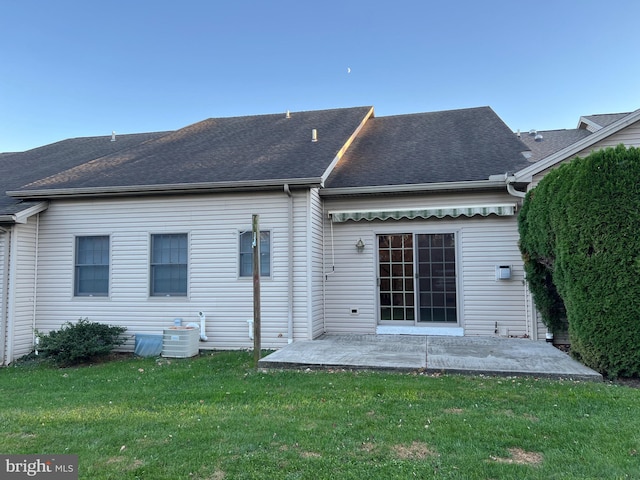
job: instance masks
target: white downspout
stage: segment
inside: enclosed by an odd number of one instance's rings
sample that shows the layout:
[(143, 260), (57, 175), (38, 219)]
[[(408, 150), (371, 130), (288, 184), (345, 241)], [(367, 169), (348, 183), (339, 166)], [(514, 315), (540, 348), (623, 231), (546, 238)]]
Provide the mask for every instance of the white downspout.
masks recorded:
[(9, 295), (8, 294), (9, 258), (9, 249), (11, 237), (11, 230), (0, 226), (0, 234), (6, 234), (6, 241), (4, 244), (4, 251), (2, 269), (2, 297), (0, 300), (0, 365), (4, 365), (6, 363), (5, 351), (7, 327), (7, 312)]
[[(535, 325), (535, 318), (532, 319), (531, 311), (529, 306), (533, 303), (532, 297), (527, 285), (526, 276), (523, 279), (524, 297), (525, 319), (525, 331), (530, 339), (537, 340), (537, 325)], [(523, 198), (526, 196), (526, 192), (516, 190), (513, 184), (515, 177), (505, 174), (506, 187), (509, 194), (512, 196), (519, 198)]]
[(289, 196), (288, 213), (288, 234), (289, 238), (288, 247), (288, 321), (288, 344), (293, 343), (293, 275), (294, 271), (293, 266), (293, 206), (293, 197), (288, 184), (284, 184), (284, 192)]
[(511, 176), (508, 177), (505, 177), (506, 182), (506, 186), (508, 193), (512, 196), (520, 198), (524, 198), (526, 196), (526, 192), (517, 191), (513, 185), (514, 180), (515, 182), (515, 177)]

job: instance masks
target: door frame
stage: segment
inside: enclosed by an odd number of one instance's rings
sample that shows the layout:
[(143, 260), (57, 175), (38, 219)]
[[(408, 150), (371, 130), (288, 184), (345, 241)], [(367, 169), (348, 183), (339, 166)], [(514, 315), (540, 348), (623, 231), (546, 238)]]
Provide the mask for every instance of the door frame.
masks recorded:
[[(444, 226), (440, 228), (419, 228), (403, 225), (373, 230), (373, 242), (375, 250), (374, 258), (375, 266), (374, 270), (376, 299), (375, 298), (376, 317), (376, 328), (396, 327), (398, 329), (406, 329), (447, 328), (454, 329), (463, 327), (463, 292), (461, 250), (461, 229)], [(414, 280), (417, 280), (416, 276), (418, 269), (416, 241), (416, 236), (422, 234), (454, 234), (455, 256), (456, 294), (456, 322), (419, 322), (419, 283), (414, 281), (414, 322), (398, 320), (381, 320), (380, 287), (380, 269), (378, 235), (401, 235), (410, 233), (413, 237), (413, 267)]]

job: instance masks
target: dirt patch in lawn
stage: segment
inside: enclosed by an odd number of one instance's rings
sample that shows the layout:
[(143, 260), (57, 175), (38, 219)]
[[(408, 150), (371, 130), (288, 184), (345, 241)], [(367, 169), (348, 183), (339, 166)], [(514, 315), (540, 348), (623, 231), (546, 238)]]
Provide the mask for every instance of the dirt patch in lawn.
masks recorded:
[(536, 466), (541, 464), (543, 460), (543, 456), (539, 453), (535, 452), (528, 452), (523, 450), (519, 448), (510, 448), (509, 452), (511, 456), (509, 457), (497, 457), (491, 456), (490, 458), (494, 461), (500, 463), (527, 465)]
[(411, 460), (421, 460), (431, 456), (438, 455), (430, 449), (425, 443), (419, 442), (414, 441), (411, 445), (396, 445), (392, 447), (392, 450), (398, 458), (402, 459)]

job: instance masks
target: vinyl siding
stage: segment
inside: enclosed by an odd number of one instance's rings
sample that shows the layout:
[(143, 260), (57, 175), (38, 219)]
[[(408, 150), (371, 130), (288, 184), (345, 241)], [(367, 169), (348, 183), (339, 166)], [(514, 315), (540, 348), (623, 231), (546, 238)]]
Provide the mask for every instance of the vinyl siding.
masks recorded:
[[(238, 278), (239, 232), (251, 229), (252, 214), (260, 214), (260, 229), (271, 231), (271, 278), (261, 278), (262, 347), (275, 348), (285, 345), (287, 340), (288, 252), (290, 237), (288, 230), (288, 196), (283, 192), (246, 195), (235, 194), (64, 201), (53, 202), (41, 220), (37, 310), (37, 328), (44, 331), (59, 328), (62, 323), (86, 317), (90, 320), (128, 327), (129, 340), (125, 347), (132, 348), (134, 333), (159, 334), (173, 323), (173, 318), (182, 318), (184, 323), (199, 322), (198, 311), (206, 313), (208, 341), (199, 343), (205, 349), (239, 349), (252, 347), (247, 320), (253, 318), (253, 284), (251, 278)], [(150, 235), (157, 233), (187, 233), (189, 241), (188, 297), (149, 297), (149, 259)], [(109, 297), (73, 297), (74, 251), (75, 238), (79, 235), (110, 235), (110, 282)], [(293, 236), (295, 245), (294, 256), (295, 293), (306, 290), (305, 236), (296, 231)], [(294, 212), (300, 210), (304, 216), (306, 201), (304, 193), (294, 193)], [(306, 306), (302, 304), (294, 310), (294, 324), (306, 321)], [(302, 228), (300, 221), (294, 221), (294, 228)]]
[[(326, 296), (326, 324), (328, 333), (352, 333), (375, 334), (378, 319), (377, 290), (376, 235), (382, 233), (440, 233), (455, 232), (457, 240), (458, 295), (459, 301), (458, 317), (466, 335), (494, 335), (496, 330), (514, 336), (522, 336), (529, 333), (531, 326), (527, 324), (523, 266), (518, 247), (517, 217), (486, 217), (431, 219), (344, 222), (331, 225), (330, 219), (325, 214), (325, 268), (328, 273), (325, 284)], [(518, 199), (501, 193), (456, 195), (446, 194), (426, 197), (390, 197), (365, 200), (328, 200), (325, 205), (325, 211), (387, 208), (403, 208), (409, 205), (428, 206), (463, 205), (490, 203), (517, 203)], [(512, 265), (512, 279), (504, 281), (495, 281), (495, 265)], [(363, 252), (357, 252), (355, 244), (361, 238), (366, 245)], [(335, 255), (335, 265), (331, 261)]]
[[(560, 163), (565, 163), (577, 157), (584, 158), (594, 151), (609, 147), (614, 147), (620, 144), (624, 144), (628, 147), (640, 147), (640, 122), (636, 122), (620, 131), (581, 151), (576, 155)], [(530, 186), (530, 189), (537, 185), (540, 181), (549, 171), (558, 165), (554, 165), (554, 166), (534, 176), (533, 181)]]
[(294, 252), (293, 273), (293, 314), (294, 320), (293, 333), (294, 339), (303, 340), (309, 338), (310, 325), (309, 318), (310, 306), (308, 299), (310, 295), (309, 259), (308, 234), (309, 200), (308, 191), (294, 193), (293, 212), (293, 219), (294, 233), (292, 239)]
[(311, 252), (310, 258), (311, 264), (310, 273), (311, 279), (310, 300), (311, 306), (310, 317), (311, 331), (308, 339), (316, 338), (324, 333), (324, 307), (323, 284), (323, 208), (318, 189), (312, 189), (309, 194), (310, 198), (309, 209), (310, 248)]
[(38, 215), (29, 219), (27, 224), (18, 224), (13, 227), (12, 240), (12, 255), (10, 269), (10, 297), (8, 315), (8, 325), (7, 353), (10, 362), (31, 352), (33, 348), (34, 330), (34, 300), (36, 293), (35, 287), (36, 273), (36, 242)]
[(7, 297), (6, 293), (8, 281), (8, 245), (10, 234), (0, 230), (0, 365), (6, 364), (6, 359), (5, 355), (7, 344), (6, 345), (7, 333)]

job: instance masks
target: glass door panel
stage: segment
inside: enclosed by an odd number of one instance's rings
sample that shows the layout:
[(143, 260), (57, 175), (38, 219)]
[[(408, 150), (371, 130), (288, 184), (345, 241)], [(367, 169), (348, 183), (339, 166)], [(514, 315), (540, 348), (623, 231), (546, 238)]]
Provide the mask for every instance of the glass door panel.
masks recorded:
[(439, 323), (457, 323), (457, 302), (455, 256), (455, 234), (450, 233), (446, 234), (420, 234), (416, 235), (418, 266), (419, 304), (419, 311), (418, 322)]
[(380, 321), (393, 323), (402, 322), (415, 323), (414, 278), (413, 247), (413, 234), (392, 234), (390, 235), (378, 235), (379, 293)]

